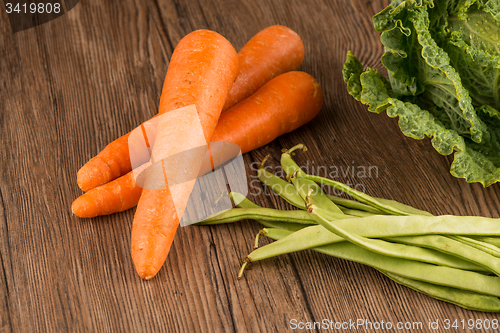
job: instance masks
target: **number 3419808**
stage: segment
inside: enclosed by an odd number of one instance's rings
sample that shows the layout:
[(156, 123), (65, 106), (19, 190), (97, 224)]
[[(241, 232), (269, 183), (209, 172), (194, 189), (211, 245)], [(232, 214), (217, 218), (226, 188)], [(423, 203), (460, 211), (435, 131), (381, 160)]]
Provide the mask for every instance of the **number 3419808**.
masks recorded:
[(48, 3), (28, 3), (30, 4), (24, 3), (23, 4), (17, 3), (14, 4), (10, 3), (6, 3), (6, 11), (8, 14), (13, 13), (25, 13), (23, 14), (29, 13), (33, 14), (38, 13), (40, 14), (45, 13), (60, 13), (61, 9), (60, 3), (54, 3), (56, 4)]

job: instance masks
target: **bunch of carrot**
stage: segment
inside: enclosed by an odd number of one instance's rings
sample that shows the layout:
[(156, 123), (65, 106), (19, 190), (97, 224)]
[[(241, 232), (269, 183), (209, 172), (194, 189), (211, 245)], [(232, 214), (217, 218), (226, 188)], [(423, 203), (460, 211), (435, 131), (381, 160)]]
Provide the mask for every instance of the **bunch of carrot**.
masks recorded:
[[(185, 36), (174, 49), (165, 80), (160, 101), (159, 115), (190, 105), (195, 105), (206, 142), (230, 142), (238, 145), (243, 154), (267, 144), (279, 136), (292, 131), (312, 120), (320, 111), (323, 100), (322, 91), (317, 81), (307, 73), (295, 71), (301, 64), (304, 56), (304, 46), (299, 36), (287, 27), (275, 25), (258, 32), (237, 54), (232, 45), (222, 36), (210, 30), (197, 30)], [(80, 169), (77, 175), (78, 185), (85, 193), (73, 202), (72, 210), (75, 215), (86, 218), (120, 212), (138, 205), (134, 218), (131, 241), (132, 258), (138, 274), (145, 279), (150, 279), (159, 271), (167, 256), (180, 220), (169, 189), (144, 189), (136, 184), (130, 158), (128, 143), (129, 133), (112, 142)], [(167, 150), (167, 156), (182, 150), (183, 142), (167, 142), (169, 128), (168, 124), (159, 124), (153, 151)], [(189, 197), (191, 189), (187, 186), (180, 195)], [(179, 147), (175, 152), (171, 147)]]

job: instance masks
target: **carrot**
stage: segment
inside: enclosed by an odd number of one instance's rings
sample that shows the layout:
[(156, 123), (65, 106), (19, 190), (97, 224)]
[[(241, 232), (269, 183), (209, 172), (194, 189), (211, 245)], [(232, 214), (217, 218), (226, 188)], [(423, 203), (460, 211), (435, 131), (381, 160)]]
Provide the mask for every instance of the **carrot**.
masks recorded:
[[(304, 53), (303, 43), (298, 35), (288, 28), (281, 26), (272, 26), (263, 30), (253, 37), (242, 49), (238, 54), (238, 75), (227, 97), (223, 111), (228, 109), (257, 90), (268, 81), (281, 73), (293, 70), (299, 67), (303, 59)], [(129, 133), (109, 144), (96, 156), (89, 161), (78, 171), (77, 182), (80, 188), (86, 192), (93, 188), (106, 183), (132, 170), (128, 147)]]
[(274, 25), (263, 30), (258, 33), (244, 45), (238, 54), (238, 74), (224, 105), (224, 111), (229, 109), (255, 92), (267, 82), (273, 78), (281, 74), (289, 71), (293, 71), (299, 68), (304, 58), (304, 46), (300, 37), (292, 30), (284, 26), (278, 25)]
[(102, 184), (102, 179), (114, 179), (127, 172), (131, 169), (131, 165), (128, 144), (128, 135), (125, 135), (107, 145), (102, 151), (83, 166), (79, 171), (77, 175), (77, 183), (82, 190), (86, 191)]
[(309, 122), (316, 116), (322, 107), (323, 95), (319, 83), (307, 73), (295, 71), (282, 74), (268, 82), (254, 94), (223, 114), (217, 126), (215, 134), (212, 138), (212, 142), (231, 142), (237, 144), (243, 152), (247, 152), (267, 144), (283, 134), (288, 133)]
[[(212, 136), (228, 93), (235, 79), (237, 71), (237, 53), (229, 42), (222, 36), (214, 32), (206, 30), (198, 30), (187, 35), (179, 43), (174, 51), (170, 62), (162, 92), (159, 109), (160, 114), (190, 105), (195, 104), (205, 141), (209, 142)], [(143, 189), (133, 221), (131, 240), (131, 247), (132, 257), (136, 270), (141, 278), (150, 279), (158, 272), (166, 258), (170, 249), (179, 221), (175, 204), (169, 185), (164, 189)], [(168, 137), (170, 130), (167, 126), (175, 127), (176, 124), (170, 124), (159, 122), (156, 139), (153, 149), (153, 156), (164, 151), (163, 156), (170, 156), (177, 148), (182, 150), (184, 142), (176, 142), (170, 145), (163, 145), (167, 139), (174, 139)], [(177, 196), (184, 198), (190, 194), (190, 182), (183, 185)], [(165, 167), (161, 164), (156, 164), (152, 167), (160, 166)]]
[(82, 195), (75, 200), (72, 205), (72, 212), (79, 217), (84, 218), (88, 218), (120, 212), (124, 211), (137, 205), (143, 189), (136, 184), (135, 180), (134, 171), (130, 172), (112, 181), (100, 186), (95, 187)]
[[(292, 131), (312, 120), (318, 113), (322, 105), (322, 91), (316, 80), (306, 73), (300, 72), (290, 72), (279, 76), (270, 81), (254, 94), (221, 115), (211, 142), (229, 142), (238, 144), (243, 154), (256, 149), (270, 142), (279, 136)], [(138, 203), (142, 188), (135, 184), (133, 171), (101, 186), (97, 187), (82, 195), (73, 202), (72, 209), (73, 213), (80, 217), (92, 217), (120, 212), (133, 207)]]

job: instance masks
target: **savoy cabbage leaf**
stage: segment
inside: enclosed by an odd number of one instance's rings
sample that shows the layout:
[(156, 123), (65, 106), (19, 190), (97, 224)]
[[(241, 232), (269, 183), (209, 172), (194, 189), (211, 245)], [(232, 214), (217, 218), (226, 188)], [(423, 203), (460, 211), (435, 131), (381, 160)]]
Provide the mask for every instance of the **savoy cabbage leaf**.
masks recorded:
[(454, 154), (451, 172), (454, 176), (488, 186), (500, 180), (500, 58), (499, 54), (500, 12), (500, 0), (442, 0), (438, 1), (414, 0), (396, 0), (373, 18), (375, 29), (381, 33), (381, 41), (386, 49), (381, 61), (388, 71), (389, 81), (369, 67), (364, 71), (360, 62), (349, 51), (343, 73), (350, 94), (368, 106), (369, 111), (380, 113), (385, 110), (390, 117), (399, 117), (399, 126), (405, 135), (416, 139), (431, 138), (432, 145), (440, 154), (447, 155)]

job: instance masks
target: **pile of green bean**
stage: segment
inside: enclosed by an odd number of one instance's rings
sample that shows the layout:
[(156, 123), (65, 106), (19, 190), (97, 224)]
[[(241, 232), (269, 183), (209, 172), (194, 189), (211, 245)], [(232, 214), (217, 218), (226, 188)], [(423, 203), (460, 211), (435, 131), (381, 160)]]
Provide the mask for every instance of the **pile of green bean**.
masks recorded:
[[(452, 303), (468, 309), (492, 312), (500, 312), (500, 220), (482, 217), (436, 216), (395, 201), (372, 197), (336, 181), (304, 173), (292, 159), (293, 152), (299, 149), (305, 150), (304, 145), (298, 145), (282, 153), (280, 164), (288, 176), (286, 181), (265, 170), (266, 157), (259, 168), (258, 173), (259, 180), (299, 210), (279, 210), (259, 207), (238, 193), (232, 192), (231, 197), (237, 207), (206, 219), (197, 224), (208, 225), (233, 222), (245, 219), (254, 219), (265, 227), (256, 237), (254, 250), (244, 260), (238, 276), (240, 278), (249, 263), (284, 254), (309, 249), (332, 256), (364, 264), (373, 267), (394, 281), (435, 298)], [(328, 195), (322, 189), (324, 184), (344, 192), (355, 200)], [(258, 248), (259, 238), (264, 235), (277, 241)]]

